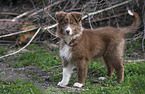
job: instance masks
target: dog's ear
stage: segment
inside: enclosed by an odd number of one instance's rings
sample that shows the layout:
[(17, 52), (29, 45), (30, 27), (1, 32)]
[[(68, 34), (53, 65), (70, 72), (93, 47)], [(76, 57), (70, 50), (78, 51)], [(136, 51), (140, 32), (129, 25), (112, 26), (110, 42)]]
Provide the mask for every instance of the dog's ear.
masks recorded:
[(57, 21), (59, 22), (63, 20), (63, 18), (68, 14), (65, 12), (56, 12), (55, 16)]
[(76, 22), (80, 22), (82, 19), (83, 14), (79, 12), (72, 12), (71, 15), (73, 17)]

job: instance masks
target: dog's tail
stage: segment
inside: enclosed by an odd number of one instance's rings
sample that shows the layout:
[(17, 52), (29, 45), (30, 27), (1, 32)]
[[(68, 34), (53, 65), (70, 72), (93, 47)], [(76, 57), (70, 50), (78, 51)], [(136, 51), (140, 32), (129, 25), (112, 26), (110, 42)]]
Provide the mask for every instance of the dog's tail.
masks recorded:
[(139, 24), (140, 26), (140, 19), (138, 14), (134, 12), (131, 12), (129, 9), (128, 11), (129, 15), (133, 16), (134, 17), (132, 25), (127, 27), (120, 28), (120, 29), (123, 34), (133, 33), (137, 30), (135, 29), (138, 29)]

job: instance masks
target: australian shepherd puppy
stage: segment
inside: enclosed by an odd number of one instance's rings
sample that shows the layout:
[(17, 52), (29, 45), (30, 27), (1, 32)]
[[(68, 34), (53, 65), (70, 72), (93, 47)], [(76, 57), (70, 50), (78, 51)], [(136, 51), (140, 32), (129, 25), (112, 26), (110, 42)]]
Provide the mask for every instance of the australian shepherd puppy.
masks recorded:
[(78, 81), (73, 85), (76, 87), (82, 87), (85, 81), (85, 80), (87, 73), (87, 62), (91, 60), (93, 60), (99, 57), (103, 57), (105, 64), (107, 67), (107, 76), (111, 77), (115, 69), (117, 77), (117, 82), (123, 81), (124, 75), (123, 57), (122, 59), (124, 48), (124, 42), (125, 44), (124, 36), (129, 33), (133, 33), (137, 27), (138, 27), (140, 22), (138, 14), (134, 12), (128, 11), (128, 13), (134, 17), (134, 20), (132, 25), (127, 27), (119, 28), (108, 27), (103, 27), (92, 30), (90, 29), (83, 29), (82, 26), (81, 22), (83, 14), (78, 12), (72, 12), (68, 13), (64, 12), (57, 12), (56, 14), (56, 18), (58, 22), (57, 29), (57, 34), (61, 40), (60, 41), (60, 56), (62, 57), (63, 65), (63, 76), (62, 81), (57, 84), (60, 86), (64, 85), (63, 86), (68, 84), (71, 76), (73, 66), (76, 66), (77, 70)]

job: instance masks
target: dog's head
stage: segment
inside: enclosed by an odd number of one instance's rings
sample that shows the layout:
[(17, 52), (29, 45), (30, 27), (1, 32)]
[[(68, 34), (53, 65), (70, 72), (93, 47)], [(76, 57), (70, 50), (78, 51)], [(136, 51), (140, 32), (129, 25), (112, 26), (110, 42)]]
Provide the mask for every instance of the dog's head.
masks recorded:
[(65, 39), (70, 39), (71, 42), (71, 39), (74, 39), (80, 36), (82, 32), (82, 26), (81, 22), (83, 14), (78, 12), (73, 12), (69, 13), (63, 12), (57, 12), (55, 16), (58, 22), (57, 30), (57, 34), (60, 38)]

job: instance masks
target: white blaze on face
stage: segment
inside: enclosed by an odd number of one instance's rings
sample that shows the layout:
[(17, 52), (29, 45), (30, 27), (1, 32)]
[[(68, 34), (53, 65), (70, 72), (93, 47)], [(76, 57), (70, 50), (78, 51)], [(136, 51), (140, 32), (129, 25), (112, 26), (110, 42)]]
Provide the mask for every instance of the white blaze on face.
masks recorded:
[(71, 35), (73, 34), (72, 29), (72, 27), (71, 29), (69, 25), (65, 30), (65, 33)]

